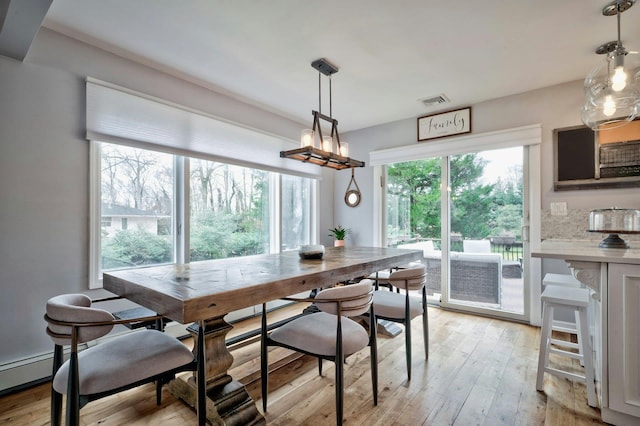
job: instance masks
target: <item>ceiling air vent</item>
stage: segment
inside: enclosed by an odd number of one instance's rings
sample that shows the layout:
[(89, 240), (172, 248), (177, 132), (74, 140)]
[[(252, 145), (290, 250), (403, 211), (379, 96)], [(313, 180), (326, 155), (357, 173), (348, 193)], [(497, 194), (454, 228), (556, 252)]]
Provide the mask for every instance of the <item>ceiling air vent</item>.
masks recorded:
[(425, 107), (431, 107), (450, 102), (450, 100), (444, 94), (440, 94), (438, 95), (421, 99), (418, 100), (423, 103)]

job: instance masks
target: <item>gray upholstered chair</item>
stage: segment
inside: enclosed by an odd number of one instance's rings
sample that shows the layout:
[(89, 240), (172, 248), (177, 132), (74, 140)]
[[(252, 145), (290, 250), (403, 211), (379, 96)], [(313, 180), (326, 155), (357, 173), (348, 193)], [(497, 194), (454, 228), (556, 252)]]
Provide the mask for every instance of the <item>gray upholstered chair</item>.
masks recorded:
[[(373, 305), (377, 318), (404, 324), (405, 328), (405, 336), (406, 358), (408, 379), (411, 380), (411, 320), (419, 315), (422, 315), (424, 341), (425, 359), (428, 359), (428, 339), (429, 341), (427, 308), (426, 301), (426, 269), (424, 265), (419, 265), (391, 272), (387, 280), (394, 288), (405, 290), (400, 293), (383, 290), (375, 290), (373, 298)], [(421, 290), (422, 300), (410, 296), (409, 291)]]
[(372, 306), (372, 281), (364, 280), (357, 284), (329, 288), (318, 292), (313, 299), (286, 298), (286, 300), (314, 302), (320, 311), (296, 318), (267, 334), (266, 307), (263, 303), (261, 358), (262, 399), (264, 412), (267, 412), (268, 378), (268, 346), (279, 346), (314, 356), (318, 358), (319, 373), (322, 374), (322, 360), (326, 359), (335, 363), (336, 420), (338, 425), (342, 425), (344, 384), (343, 379), (344, 359), (370, 345), (371, 371), (374, 405), (377, 405), (377, 352), (375, 327), (371, 332), (355, 321), (349, 318), (367, 313), (375, 318)]
[[(203, 346), (198, 348), (199, 356), (195, 358), (191, 351), (178, 340), (157, 330), (142, 330), (119, 336), (81, 351), (78, 350), (78, 345), (101, 337), (109, 333), (115, 325), (139, 321), (149, 321), (162, 318), (158, 316), (123, 320), (116, 320), (110, 312), (92, 306), (92, 300), (84, 294), (65, 294), (48, 299), (46, 309), (47, 333), (54, 342), (54, 354), (51, 399), (51, 425), (59, 425), (61, 420), (62, 396), (67, 394), (66, 425), (79, 425), (79, 409), (89, 402), (147, 383), (156, 382), (157, 404), (160, 404), (162, 385), (174, 378), (176, 373), (184, 371), (198, 371), (198, 378), (204, 378), (204, 365), (199, 370), (197, 359), (202, 359)], [(70, 359), (63, 363), (63, 346), (71, 346)], [(198, 409), (198, 421), (202, 426), (205, 422), (205, 410)], [(204, 401), (204, 386), (198, 386), (198, 401)]]

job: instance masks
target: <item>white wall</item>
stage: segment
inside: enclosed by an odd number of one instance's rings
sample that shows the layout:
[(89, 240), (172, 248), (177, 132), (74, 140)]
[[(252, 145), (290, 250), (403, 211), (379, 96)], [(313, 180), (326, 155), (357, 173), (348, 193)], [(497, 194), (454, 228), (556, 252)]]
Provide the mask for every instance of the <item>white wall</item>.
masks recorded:
[[(543, 211), (543, 217), (548, 217), (549, 203), (562, 201), (567, 202), (570, 215), (573, 210), (587, 210), (615, 206), (627, 208), (640, 208), (640, 192), (639, 188), (587, 190), (553, 192), (553, 129), (581, 125), (580, 110), (584, 101), (582, 81), (577, 81), (472, 105), (472, 133), (481, 133), (519, 127), (538, 123), (542, 125), (541, 166), (541, 204)], [(373, 168), (356, 169), (356, 178), (363, 194), (361, 205), (355, 208), (349, 208), (341, 201), (351, 176), (344, 172), (335, 175), (335, 220), (344, 226), (352, 228), (355, 244), (368, 245), (373, 243), (372, 233), (373, 185)], [(348, 133), (342, 137), (350, 142), (350, 149), (354, 158), (368, 161), (368, 152), (386, 148), (411, 145), (417, 143), (416, 128), (416, 117)], [(545, 223), (542, 222), (543, 235), (553, 235), (553, 232), (545, 232)]]
[(0, 57), (0, 179), (0, 284), (2, 291), (0, 298), (0, 340), (9, 344), (0, 345), (0, 364), (44, 351), (51, 345), (43, 346), (47, 339), (44, 333), (43, 309), (47, 298), (64, 291), (76, 291), (87, 288), (88, 210), (88, 144), (81, 137), (84, 104), (81, 79), (68, 73), (31, 65)]
[[(43, 28), (38, 35), (25, 61), (21, 62), (0, 56), (0, 340), (9, 343), (0, 346), (0, 391), (15, 385), (2, 373), (14, 371), (24, 360), (50, 353), (54, 347), (45, 333), (44, 311), (46, 299), (58, 294), (88, 290), (89, 214), (89, 144), (85, 139), (85, 77), (90, 76), (181, 104), (287, 138), (297, 140), (300, 130), (310, 123), (298, 123), (239, 101), (91, 47)], [(330, 200), (319, 207), (320, 229), (328, 229), (333, 223), (333, 173), (323, 173), (320, 189), (320, 198)], [(24, 376), (21, 383), (40, 378)]]

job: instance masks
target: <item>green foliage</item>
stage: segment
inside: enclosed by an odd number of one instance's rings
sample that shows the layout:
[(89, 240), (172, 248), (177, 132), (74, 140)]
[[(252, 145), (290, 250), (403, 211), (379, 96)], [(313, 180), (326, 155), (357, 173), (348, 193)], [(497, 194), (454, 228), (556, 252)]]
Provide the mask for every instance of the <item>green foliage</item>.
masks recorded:
[(439, 159), (426, 159), (428, 160), (415, 161), (395, 164), (388, 167), (388, 194), (406, 198), (409, 204), (410, 214), (410, 228), (412, 233), (425, 237), (440, 238), (440, 198), (441, 168)]
[(346, 229), (340, 225), (338, 225), (332, 229), (329, 229), (330, 233), (329, 236), (333, 237), (337, 240), (344, 240), (346, 236), (346, 235), (350, 233), (350, 229)]
[(102, 251), (103, 257), (119, 262), (135, 265), (142, 265), (172, 262), (172, 246), (170, 237), (166, 236), (159, 236), (141, 229), (135, 230), (122, 230), (117, 232), (113, 238), (103, 238), (103, 244)]
[(192, 227), (190, 243), (190, 256), (192, 261), (251, 255), (266, 252), (264, 233), (260, 221), (251, 215), (236, 215), (224, 213), (205, 212), (192, 219)]
[[(482, 184), (481, 179), (487, 162), (477, 155), (473, 153), (450, 157), (451, 219), (451, 232), (460, 234), (464, 238), (480, 239), (492, 235), (520, 235), (522, 208), (522, 187), (521, 170), (514, 170), (506, 176), (500, 177), (495, 184)], [(410, 233), (412, 237), (440, 239), (441, 230), (441, 161), (438, 157), (430, 159), (394, 164), (387, 168), (389, 198), (394, 197), (395, 204), (389, 203), (388, 217), (395, 221), (389, 223), (390, 236), (401, 236)], [(402, 198), (408, 201), (410, 228), (406, 229), (406, 220), (402, 216)]]
[(495, 214), (491, 197), (492, 185), (484, 186), (480, 185), (474, 188), (470, 187), (467, 189), (460, 191), (454, 195), (452, 190), (451, 225), (452, 232), (460, 233), (463, 238), (479, 239), (484, 238), (489, 235), (490, 225)]
[(508, 204), (510, 205), (498, 206), (496, 210), (496, 218), (492, 229), (491, 230), (491, 235), (497, 236), (506, 235), (510, 235), (516, 237), (516, 241), (521, 239), (522, 214), (522, 204)]

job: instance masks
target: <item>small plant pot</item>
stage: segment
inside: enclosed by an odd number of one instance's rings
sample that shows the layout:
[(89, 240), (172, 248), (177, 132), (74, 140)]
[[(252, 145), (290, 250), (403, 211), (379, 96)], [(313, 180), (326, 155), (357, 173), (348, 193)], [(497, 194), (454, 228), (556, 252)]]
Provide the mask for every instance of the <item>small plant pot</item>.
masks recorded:
[(344, 247), (345, 245), (345, 240), (334, 240), (334, 247)]

